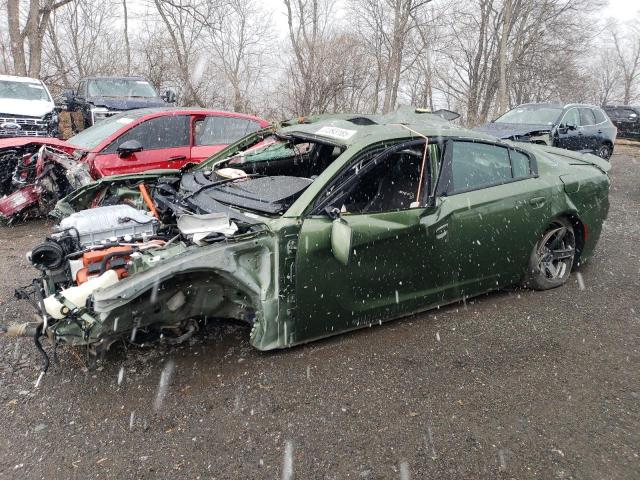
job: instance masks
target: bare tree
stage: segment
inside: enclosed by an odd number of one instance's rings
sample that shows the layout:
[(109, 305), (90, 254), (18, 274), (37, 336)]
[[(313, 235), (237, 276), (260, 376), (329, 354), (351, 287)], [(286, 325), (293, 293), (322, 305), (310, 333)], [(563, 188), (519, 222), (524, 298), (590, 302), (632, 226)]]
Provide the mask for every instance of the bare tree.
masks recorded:
[(261, 80), (266, 68), (265, 56), (270, 43), (273, 39), (270, 13), (262, 9), (256, 0), (230, 0), (224, 21), (217, 27), (212, 28), (207, 24), (207, 29), (209, 40), (215, 54), (213, 62), (218, 64), (232, 92), (230, 104), (235, 111), (247, 111), (252, 109), (252, 96), (257, 94), (256, 86)]
[[(382, 100), (382, 111), (387, 112), (394, 109), (397, 103), (398, 95), (402, 74), (406, 67), (407, 42), (412, 31), (420, 25), (423, 16), (421, 11), (432, 0), (350, 0), (350, 15), (354, 18), (363, 42), (373, 49), (372, 55), (375, 60), (376, 68), (376, 76), (375, 89), (377, 93), (384, 89), (384, 94)], [(413, 56), (409, 64), (416, 61), (417, 57)], [(373, 110), (378, 109), (377, 101)]]
[[(8, 22), (11, 50), (14, 62), (14, 71), (19, 75), (29, 75), (33, 77), (39, 77), (42, 64), (42, 48), (44, 36), (49, 24), (49, 18), (54, 11), (73, 1), (71, 0), (29, 0), (29, 8), (24, 28), (20, 23), (20, 0), (7, 0), (7, 6)], [(25, 40), (28, 46), (29, 59), (27, 63)]]
[(128, 15), (127, 0), (122, 0), (123, 9), (124, 25), (124, 36), (126, 55), (127, 61), (126, 74), (129, 75), (131, 74), (131, 51), (129, 39), (128, 26)]
[(458, 103), (466, 107), (465, 121), (472, 125), (486, 121), (491, 112), (506, 110), (511, 103), (510, 94), (519, 100), (544, 96), (559, 99), (575, 91), (575, 81), (580, 77), (579, 62), (585, 46), (589, 44), (588, 16), (598, 4), (598, 0), (541, 0), (534, 2), (519, 0), (476, 0), (472, 3), (459, 7), (452, 12), (451, 23), (450, 47), (444, 53), (450, 61), (450, 68), (440, 72), (439, 79), (443, 85), (443, 89), (453, 95)]
[(122, 61), (123, 55), (120, 39), (113, 36), (112, 32), (117, 30), (119, 15), (109, 4), (99, 0), (84, 0), (72, 2), (59, 9), (50, 17), (48, 33), (43, 46), (43, 55), (46, 60), (42, 75), (55, 86), (69, 87), (81, 77), (94, 74), (113, 74), (122, 72), (127, 65)]
[(620, 35), (615, 28), (612, 32), (612, 36), (615, 48), (617, 59), (617, 64), (621, 72), (621, 76), (623, 92), (623, 102), (626, 106), (631, 102), (634, 96), (634, 91), (637, 79), (640, 77), (640, 32), (637, 27), (632, 27), (624, 40), (620, 38)]
[(206, 26), (210, 29), (219, 28), (220, 22), (223, 15), (223, 4), (214, 0), (193, 2), (188, 0), (154, 0), (155, 6), (168, 32), (184, 89), (183, 102), (187, 104), (195, 103), (200, 106), (205, 106), (205, 101), (199, 84), (202, 77), (203, 64), (196, 53), (199, 41)]

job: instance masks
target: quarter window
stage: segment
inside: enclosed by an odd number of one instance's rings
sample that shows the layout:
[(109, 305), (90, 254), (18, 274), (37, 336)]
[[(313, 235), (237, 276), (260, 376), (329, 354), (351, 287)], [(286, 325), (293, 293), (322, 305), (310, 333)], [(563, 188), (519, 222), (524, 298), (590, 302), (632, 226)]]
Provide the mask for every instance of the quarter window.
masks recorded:
[(159, 117), (148, 120), (134, 127), (122, 135), (117, 139), (106, 149), (105, 153), (114, 153), (121, 144), (130, 140), (138, 140), (142, 145), (144, 150), (153, 150), (177, 147), (190, 145), (189, 124), (189, 116), (183, 115), (171, 116)]
[(243, 137), (260, 129), (260, 125), (254, 121), (238, 118), (219, 116), (209, 116), (205, 118), (197, 120), (195, 124), (195, 145), (225, 145), (233, 143)]
[(520, 178), (525, 178), (531, 176), (531, 166), (529, 157), (523, 153), (519, 152), (515, 150), (510, 150), (510, 154), (512, 166), (513, 174), (513, 178), (517, 179)]

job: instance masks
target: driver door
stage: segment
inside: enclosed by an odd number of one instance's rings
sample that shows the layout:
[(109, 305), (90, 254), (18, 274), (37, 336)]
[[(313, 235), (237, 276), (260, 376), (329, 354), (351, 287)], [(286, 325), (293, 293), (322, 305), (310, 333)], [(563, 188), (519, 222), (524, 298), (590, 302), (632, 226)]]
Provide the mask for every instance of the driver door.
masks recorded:
[(582, 139), (583, 135), (580, 129), (580, 117), (578, 109), (574, 107), (569, 109), (564, 115), (558, 127), (558, 147), (570, 150), (582, 150)]
[[(105, 176), (117, 174), (140, 172), (155, 169), (179, 169), (189, 161), (190, 155), (190, 117), (186, 115), (170, 115), (150, 119), (135, 125), (117, 138), (101, 152), (95, 158), (94, 168), (100, 175)], [(117, 151), (118, 147), (125, 142), (136, 139), (142, 146), (142, 150), (125, 157), (119, 155)]]
[[(391, 148), (367, 161), (356, 158), (351, 168), (332, 183), (319, 207), (304, 220), (299, 236), (296, 270), (297, 309), (296, 336), (311, 339), (384, 321), (445, 302), (455, 294), (443, 275), (450, 254), (447, 218), (442, 218), (438, 204), (428, 204), (438, 165), (439, 148), (432, 145), (423, 169), (424, 140), (414, 140)], [(340, 222), (352, 234), (347, 264), (336, 258), (332, 245), (333, 222)], [(331, 218), (326, 210), (333, 210), (333, 216), (338, 218)]]

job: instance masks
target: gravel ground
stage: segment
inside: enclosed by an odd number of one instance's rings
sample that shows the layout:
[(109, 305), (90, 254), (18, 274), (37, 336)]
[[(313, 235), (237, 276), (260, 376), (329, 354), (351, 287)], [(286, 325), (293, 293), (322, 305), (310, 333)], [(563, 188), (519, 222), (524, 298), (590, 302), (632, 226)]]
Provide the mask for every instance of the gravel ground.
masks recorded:
[[(640, 479), (640, 215), (640, 147), (620, 144), (613, 159), (611, 210), (594, 260), (564, 287), (546, 292), (516, 291), (495, 293), (472, 301), (293, 349), (264, 354), (250, 348), (247, 329), (233, 324), (212, 326), (188, 346), (117, 349), (95, 370), (87, 371), (80, 354), (67, 348), (60, 352), (60, 361), (35, 389), (39, 359), (30, 341), (0, 338), (0, 478), (191, 478), (241, 479), (280, 478), (290, 464), (297, 479), (489, 478)], [(0, 227), (0, 310), (3, 323), (33, 316), (29, 309), (11, 299), (14, 286), (28, 283), (34, 273), (23, 253), (42, 239), (49, 225), (42, 221), (10, 228)], [(163, 370), (166, 388), (159, 387)]]

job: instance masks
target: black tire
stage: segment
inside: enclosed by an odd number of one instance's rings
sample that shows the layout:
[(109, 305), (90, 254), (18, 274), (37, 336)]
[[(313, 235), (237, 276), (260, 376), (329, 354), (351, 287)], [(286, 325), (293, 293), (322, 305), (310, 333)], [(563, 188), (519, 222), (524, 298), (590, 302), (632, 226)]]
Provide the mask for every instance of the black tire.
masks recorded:
[(576, 241), (573, 227), (569, 222), (563, 219), (557, 219), (549, 225), (542, 236), (536, 243), (530, 256), (527, 272), (524, 285), (535, 290), (545, 290), (558, 287), (566, 283), (569, 277), (574, 263), (576, 252)]
[(600, 146), (596, 152), (596, 155), (606, 160), (609, 160), (612, 154), (612, 149), (611, 145), (605, 143), (601, 145)]

